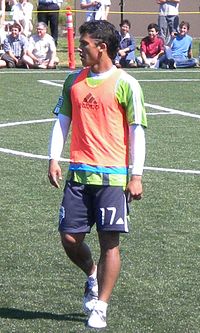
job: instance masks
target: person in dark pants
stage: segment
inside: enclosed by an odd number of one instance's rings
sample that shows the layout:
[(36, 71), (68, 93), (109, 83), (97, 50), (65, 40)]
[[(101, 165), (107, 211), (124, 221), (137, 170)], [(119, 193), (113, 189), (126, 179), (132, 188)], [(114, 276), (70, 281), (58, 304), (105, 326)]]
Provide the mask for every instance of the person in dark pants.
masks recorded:
[(39, 2), (37, 10), (38, 10), (38, 14), (37, 19), (38, 17), (38, 22), (44, 22), (48, 27), (48, 22), (50, 25), (51, 36), (55, 39), (54, 40), (57, 47), (58, 37), (58, 33), (59, 15), (59, 11), (62, 0), (61, 1), (53, 0), (41, 0)]

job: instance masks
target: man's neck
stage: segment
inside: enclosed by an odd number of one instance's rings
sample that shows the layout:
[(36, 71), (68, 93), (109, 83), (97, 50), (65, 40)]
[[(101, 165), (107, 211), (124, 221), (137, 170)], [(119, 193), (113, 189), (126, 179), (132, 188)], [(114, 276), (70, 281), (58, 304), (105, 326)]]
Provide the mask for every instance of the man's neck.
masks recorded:
[(91, 70), (92, 72), (97, 74), (99, 73), (103, 73), (109, 71), (113, 66), (112, 60), (109, 57), (107, 60), (103, 61), (103, 60), (99, 62), (99, 63), (92, 66), (91, 65)]

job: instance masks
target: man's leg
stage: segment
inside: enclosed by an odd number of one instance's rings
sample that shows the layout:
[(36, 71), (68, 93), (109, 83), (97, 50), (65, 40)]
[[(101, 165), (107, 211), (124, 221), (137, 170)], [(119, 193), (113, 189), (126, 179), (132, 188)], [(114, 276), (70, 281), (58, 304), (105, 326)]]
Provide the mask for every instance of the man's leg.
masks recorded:
[(85, 235), (84, 233), (76, 234), (71, 234), (61, 233), (61, 238), (63, 246), (67, 255), (73, 263), (77, 265), (80, 269), (84, 271), (88, 278), (85, 284), (85, 290), (83, 300), (83, 309), (85, 313), (90, 313), (93, 309), (98, 298), (98, 293), (97, 272), (97, 268), (92, 258), (91, 252), (89, 248), (85, 242), (84, 244), (84, 239)]
[(164, 41), (166, 41), (168, 36), (168, 27), (167, 23), (166, 16), (164, 16), (160, 15), (158, 18), (158, 23), (160, 31), (159, 33), (160, 37), (162, 37)]
[(61, 231), (61, 238), (62, 244), (66, 253), (70, 260), (82, 270), (84, 271), (87, 276), (91, 275), (94, 271), (96, 267), (92, 258), (91, 252), (89, 248), (86, 243), (84, 243), (85, 234), (84, 233), (76, 234), (72, 234), (62, 233)]
[(99, 289), (99, 300), (103, 301), (107, 303), (111, 296), (112, 291), (115, 285), (119, 275), (121, 266), (121, 262), (119, 250), (119, 232), (99, 232), (100, 253), (100, 257), (98, 265), (97, 274), (98, 283)]
[[(59, 17), (59, 9), (58, 5), (54, 4), (52, 5), (51, 6), (51, 10), (54, 10), (49, 12), (49, 17), (50, 25), (51, 35), (53, 38), (55, 42), (55, 43), (57, 47), (58, 39), (58, 33)], [(56, 11), (58, 12), (53, 12)]]
[(38, 6), (37, 10), (39, 11), (37, 17), (38, 22), (44, 22), (48, 27), (48, 13), (46, 12), (47, 10), (48, 9), (44, 6)]
[(125, 59), (127, 66), (127, 67), (131, 67), (132, 68), (137, 67), (137, 65), (135, 61), (135, 53), (136, 52), (132, 51), (130, 52), (126, 55)]
[(196, 66), (197, 64), (197, 59), (193, 58), (189, 59), (176, 59), (175, 57), (176, 68), (191, 68)]
[(4, 60), (0, 60), (0, 68), (4, 68), (7, 67), (6, 62)]
[(178, 32), (179, 22), (179, 16), (167, 16), (167, 22), (169, 29), (170, 36), (172, 33), (173, 32)]
[(103, 328), (107, 326), (106, 319), (106, 315), (108, 303), (117, 280), (120, 272), (121, 264), (119, 249), (119, 233), (110, 231), (111, 232), (99, 232), (100, 253), (100, 257), (97, 270), (97, 276), (99, 293), (99, 297), (88, 320), (87, 325), (92, 328)]

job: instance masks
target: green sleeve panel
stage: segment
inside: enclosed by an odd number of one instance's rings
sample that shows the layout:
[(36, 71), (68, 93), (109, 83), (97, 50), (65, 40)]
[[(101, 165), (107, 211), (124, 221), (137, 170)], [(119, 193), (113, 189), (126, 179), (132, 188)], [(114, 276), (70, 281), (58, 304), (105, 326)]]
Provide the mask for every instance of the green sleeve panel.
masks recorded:
[(118, 100), (119, 104), (121, 104), (124, 109), (126, 112), (127, 120), (129, 125), (138, 124), (143, 125), (141, 126), (147, 127), (147, 121), (145, 108), (144, 103), (144, 98), (142, 90), (137, 80), (136, 80), (125, 72), (124, 72), (120, 78), (117, 84), (116, 89), (116, 96)]
[(63, 86), (62, 94), (63, 98), (63, 102), (59, 112), (60, 113), (67, 116), (71, 118), (72, 116), (72, 109), (71, 98), (70, 93), (72, 85), (76, 78), (79, 73), (79, 70), (78, 72), (74, 72), (69, 74), (66, 79)]

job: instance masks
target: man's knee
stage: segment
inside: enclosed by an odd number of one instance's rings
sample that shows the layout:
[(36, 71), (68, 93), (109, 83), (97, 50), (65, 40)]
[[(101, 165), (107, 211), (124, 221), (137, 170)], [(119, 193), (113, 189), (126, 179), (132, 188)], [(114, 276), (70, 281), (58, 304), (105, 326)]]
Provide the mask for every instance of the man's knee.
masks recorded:
[(118, 248), (119, 246), (119, 232), (99, 232), (99, 241), (101, 249), (105, 251), (113, 250), (114, 248)]
[(83, 234), (74, 234), (62, 233), (61, 231), (61, 241), (63, 245), (64, 248), (72, 248), (77, 247), (83, 242), (85, 235)]

